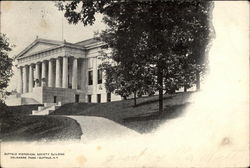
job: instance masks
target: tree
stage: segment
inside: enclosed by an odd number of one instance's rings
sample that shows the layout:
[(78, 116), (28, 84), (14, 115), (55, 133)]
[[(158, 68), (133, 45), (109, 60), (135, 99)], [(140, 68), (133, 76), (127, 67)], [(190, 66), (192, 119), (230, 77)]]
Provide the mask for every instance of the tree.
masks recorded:
[[(140, 24), (137, 24), (136, 19), (128, 19), (128, 17), (136, 17), (136, 10), (133, 9), (139, 4), (126, 4), (121, 8), (125, 8), (124, 13), (118, 12), (106, 11), (108, 14), (104, 16), (104, 21), (108, 27), (107, 29), (100, 34), (100, 38), (106, 44), (102, 49), (107, 49), (112, 48), (112, 52), (109, 56), (102, 54), (106, 59), (114, 61), (116, 64), (112, 66), (112, 63), (105, 62), (101, 65), (104, 65), (103, 68), (107, 73), (106, 87), (109, 91), (113, 91), (121, 96), (126, 97), (132, 94), (134, 95), (134, 106), (136, 106), (136, 97), (145, 94), (151, 94), (154, 92), (153, 83), (154, 85), (153, 75), (151, 72), (150, 68), (142, 55), (146, 48), (145, 39), (145, 32), (140, 28)], [(129, 9), (130, 13), (126, 14)], [(114, 86), (116, 86), (114, 90)]]
[(1, 100), (3, 103), (3, 98), (5, 97), (7, 93), (6, 89), (8, 86), (9, 81), (11, 77), (13, 74), (12, 66), (13, 64), (13, 60), (9, 57), (9, 53), (12, 49), (13, 48), (10, 48), (14, 46), (10, 45), (9, 40), (6, 36), (5, 34), (0, 34), (0, 70), (0, 88)]
[(106, 81), (105, 85), (106, 89), (110, 92), (114, 92), (119, 95), (125, 98), (125, 99), (132, 94), (134, 95), (134, 106), (138, 105), (137, 104), (136, 102), (137, 96), (140, 96), (144, 94), (151, 94), (154, 92), (154, 88), (150, 86), (152, 86), (154, 81), (152, 79), (152, 74), (144, 67), (140, 67), (136, 64), (134, 64), (130, 66), (131, 70), (128, 70), (121, 65), (112, 65), (112, 63), (106, 62), (105, 62), (101, 64), (101, 68), (105, 70), (106, 75)]
[[(188, 81), (181, 75), (190, 73), (190, 65), (201, 65), (203, 58), (202, 52), (199, 52), (200, 49), (204, 50), (208, 41), (209, 27), (207, 21), (212, 2), (197, 0), (186, 1), (182, 0), (176, 1), (169, 0), (163, 1), (133, 1), (133, 2), (109, 0), (105, 1), (92, 1), (84, 0), (82, 1), (74, 1), (66, 4), (60, 3), (57, 4), (60, 9), (65, 11), (65, 16), (69, 22), (75, 24), (80, 20), (84, 25), (93, 24), (95, 20), (95, 13), (100, 13), (104, 14), (106, 23), (108, 23), (110, 28), (106, 34), (108, 45), (114, 50), (113, 54), (116, 62), (120, 62), (127, 68), (131, 66), (139, 65), (138, 60), (142, 61), (142, 65), (146, 67), (150, 67), (151, 73), (155, 75), (151, 78), (156, 79), (156, 86), (159, 93), (159, 112), (163, 112), (163, 100), (164, 82), (167, 84), (174, 81), (173, 88), (179, 84)], [(140, 44), (143, 44), (144, 47), (140, 48)], [(128, 52), (128, 46), (132, 48)], [(128, 41), (132, 43), (129, 46)], [(135, 61), (135, 64), (130, 63)], [(119, 39), (118, 41), (113, 39)]]

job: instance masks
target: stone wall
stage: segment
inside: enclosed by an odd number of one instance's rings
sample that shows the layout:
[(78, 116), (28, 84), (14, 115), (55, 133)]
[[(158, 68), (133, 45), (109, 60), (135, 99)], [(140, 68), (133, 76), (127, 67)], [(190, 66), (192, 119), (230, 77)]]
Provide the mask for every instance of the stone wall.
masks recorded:
[[(56, 95), (56, 102), (62, 102), (62, 104), (68, 103), (72, 103), (76, 102), (76, 95), (79, 95), (79, 102), (87, 102), (88, 100), (87, 94), (91, 95), (91, 102), (96, 104), (97, 100), (97, 95), (100, 94), (101, 96), (101, 103), (103, 103), (107, 102), (107, 94), (105, 88), (99, 87), (98, 88), (96, 93), (90, 92), (87, 93), (82, 90), (71, 89), (67, 88), (63, 88), (43, 87), (35, 87), (32, 92), (22, 94), (22, 98), (31, 98), (41, 104), (46, 103), (54, 103), (54, 98)], [(122, 99), (119, 95), (111, 94), (111, 101), (117, 101)], [(16, 101), (21, 101), (21, 99), (17, 99), (15, 100), (12, 98), (13, 103), (9, 102), (9, 104), (21, 104), (21, 102), (19, 103)]]
[(45, 103), (54, 103), (54, 96), (56, 96), (56, 102), (62, 102), (62, 104), (75, 102), (75, 95), (79, 95), (79, 102), (85, 102), (86, 98), (85, 100), (86, 97), (83, 91), (74, 89), (61, 88), (45, 87), (35, 87), (32, 92), (22, 94), (22, 97), (25, 98), (32, 98), (37, 101), (37, 102), (42, 104)]
[(42, 99), (43, 95), (43, 88), (41, 87), (36, 87), (34, 88), (33, 88), (32, 92), (27, 93), (23, 93), (21, 96), (24, 98), (32, 98), (37, 101), (37, 102), (42, 104), (43, 102), (43, 97)]
[(85, 96), (84, 92), (79, 90), (73, 89), (61, 88), (43, 87), (43, 103), (54, 103), (54, 96), (56, 96), (56, 102), (62, 102), (62, 104), (68, 103), (72, 103), (76, 101), (75, 100), (76, 95), (79, 95), (79, 102), (85, 102)]

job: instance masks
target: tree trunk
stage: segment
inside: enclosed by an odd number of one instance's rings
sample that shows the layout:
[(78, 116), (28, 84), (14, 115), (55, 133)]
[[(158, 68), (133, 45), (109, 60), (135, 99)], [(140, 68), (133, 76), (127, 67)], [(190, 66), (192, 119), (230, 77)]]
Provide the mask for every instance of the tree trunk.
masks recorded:
[(196, 71), (196, 91), (199, 91), (200, 89), (200, 72), (198, 71)]
[(172, 94), (175, 94), (176, 90), (174, 89), (173, 88)]
[(136, 99), (136, 90), (134, 93), (134, 106), (135, 108), (137, 104)]
[(184, 92), (187, 92), (187, 86), (185, 84), (184, 88)]
[(163, 74), (162, 69), (159, 65), (158, 68), (158, 81), (159, 87), (158, 92), (159, 90), (159, 113), (161, 114), (163, 111)]

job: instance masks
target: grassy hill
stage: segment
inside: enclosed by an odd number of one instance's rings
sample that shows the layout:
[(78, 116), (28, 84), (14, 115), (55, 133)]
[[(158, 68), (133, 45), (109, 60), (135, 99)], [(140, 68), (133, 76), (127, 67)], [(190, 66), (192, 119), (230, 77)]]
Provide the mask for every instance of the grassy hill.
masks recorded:
[(151, 131), (159, 126), (163, 122), (164, 122), (168, 119), (172, 119), (178, 117), (185, 110), (183, 109), (189, 105), (188, 99), (192, 92), (188, 92), (184, 93), (180, 93), (172, 95), (164, 95), (164, 111), (160, 116), (158, 113), (158, 96), (142, 97), (137, 99), (137, 103), (138, 102), (136, 107), (133, 106), (133, 99), (120, 101), (104, 103), (74, 103), (66, 104), (61, 107), (52, 113), (51, 115), (75, 115), (94, 116), (98, 116), (110, 119), (134, 130), (138, 132), (143, 133)]
[(66, 117), (60, 116), (34, 116), (28, 115), (40, 105), (29, 105), (15, 106), (7, 107), (2, 104), (0, 107), (0, 138), (3, 141), (35, 141), (48, 140), (79, 139), (82, 134), (79, 124), (74, 120)]

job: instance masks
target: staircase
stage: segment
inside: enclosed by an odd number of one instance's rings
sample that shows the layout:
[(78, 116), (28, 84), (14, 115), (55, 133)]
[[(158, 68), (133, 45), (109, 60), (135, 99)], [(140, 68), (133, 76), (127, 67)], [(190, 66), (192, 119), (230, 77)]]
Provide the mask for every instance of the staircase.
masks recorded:
[(61, 105), (61, 102), (57, 102), (59, 103), (44, 103), (44, 106), (40, 106), (39, 105), (38, 110), (34, 110), (32, 111), (32, 115), (48, 115), (60, 107), (61, 107), (62, 103)]

